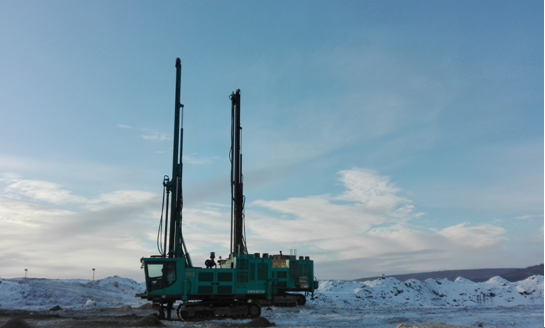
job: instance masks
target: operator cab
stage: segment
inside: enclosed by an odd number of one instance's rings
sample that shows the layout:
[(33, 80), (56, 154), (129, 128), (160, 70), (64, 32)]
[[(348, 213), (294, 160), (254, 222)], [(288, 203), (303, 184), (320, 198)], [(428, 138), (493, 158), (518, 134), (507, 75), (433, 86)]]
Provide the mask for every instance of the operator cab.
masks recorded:
[(175, 259), (153, 258), (143, 258), (141, 261), (145, 272), (146, 284), (146, 288), (148, 292), (152, 292), (156, 290), (164, 289), (168, 287), (173, 285), (177, 280), (178, 274), (177, 275), (176, 261)]

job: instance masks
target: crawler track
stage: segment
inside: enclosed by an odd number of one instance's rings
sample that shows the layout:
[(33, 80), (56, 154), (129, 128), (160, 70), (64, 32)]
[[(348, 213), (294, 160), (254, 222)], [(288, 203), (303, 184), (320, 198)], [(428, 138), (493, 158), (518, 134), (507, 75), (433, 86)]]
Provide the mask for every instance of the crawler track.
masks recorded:
[(256, 300), (262, 306), (272, 306), (287, 307), (302, 306), (306, 304), (306, 297), (302, 294), (297, 294), (286, 293), (278, 295), (273, 297), (273, 300)]
[(261, 315), (261, 308), (259, 304), (239, 301), (227, 301), (223, 302), (219, 301), (201, 301), (199, 302), (185, 302), (179, 305), (176, 312), (181, 321), (187, 321), (209, 319), (219, 317), (239, 318), (258, 317)]

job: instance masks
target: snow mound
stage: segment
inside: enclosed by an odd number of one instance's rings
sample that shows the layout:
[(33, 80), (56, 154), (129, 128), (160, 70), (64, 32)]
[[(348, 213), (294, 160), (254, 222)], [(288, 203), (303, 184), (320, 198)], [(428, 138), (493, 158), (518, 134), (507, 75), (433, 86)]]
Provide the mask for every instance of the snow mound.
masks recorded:
[(131, 279), (114, 276), (96, 281), (91, 281), (80, 279), (39, 279), (25, 278), (3, 279), (0, 285), (0, 308), (9, 309), (45, 310), (57, 305), (64, 309), (82, 308), (91, 306), (102, 307), (117, 307), (125, 305), (139, 306), (147, 301), (135, 297), (135, 294), (143, 292), (146, 284), (137, 282)]
[[(313, 300), (308, 300), (307, 304), (311, 309), (314, 305), (330, 308), (345, 308), (352, 309), (370, 307), (426, 307), (430, 306), (451, 307), (493, 306), (544, 305), (544, 280), (542, 275), (537, 275), (518, 282), (510, 282), (500, 277), (495, 277), (485, 282), (477, 283), (460, 277), (453, 281), (445, 279), (428, 279), (424, 281), (410, 279), (403, 282), (391, 277), (362, 282), (356, 281), (326, 280), (319, 282), (319, 287)], [(55, 306), (64, 309), (70, 309), (90, 307), (97, 307), (101, 308), (130, 306), (136, 308), (149, 302), (134, 296), (145, 290), (145, 284), (126, 278), (115, 276), (96, 281), (80, 280), (73, 279), (63, 280), (19, 278), (13, 279), (2, 279), (0, 286), (0, 309), (48, 310)]]
[(510, 284), (510, 282), (509, 281), (505, 279), (500, 276), (496, 276), (491, 278), (487, 281), (484, 283), (500, 285)]
[(455, 282), (462, 284), (473, 284), (474, 282), (468, 279), (466, 279), (462, 277), (457, 277), (455, 280)]
[(341, 308), (382, 307), (438, 306), (447, 307), (453, 306), (457, 307), (464, 306), (503, 306), (544, 305), (544, 295), (543, 276), (539, 275), (517, 282), (510, 282), (500, 277), (495, 277), (485, 282), (477, 283), (461, 277), (457, 278), (454, 282), (447, 279), (427, 279), (423, 282), (415, 279), (410, 279), (404, 282), (391, 277), (362, 282), (350, 281), (329, 280), (320, 282), (314, 300), (309, 300), (308, 304)]

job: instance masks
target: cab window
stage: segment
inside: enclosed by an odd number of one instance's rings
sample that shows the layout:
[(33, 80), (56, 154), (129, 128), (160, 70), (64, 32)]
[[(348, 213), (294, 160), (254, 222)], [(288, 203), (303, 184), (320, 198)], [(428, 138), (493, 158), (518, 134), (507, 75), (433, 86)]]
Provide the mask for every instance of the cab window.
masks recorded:
[(147, 282), (147, 289), (150, 291), (165, 288), (173, 284), (176, 280), (176, 267), (174, 262), (167, 262), (165, 263), (148, 263), (146, 267), (148, 269), (146, 270), (147, 276), (146, 278)]

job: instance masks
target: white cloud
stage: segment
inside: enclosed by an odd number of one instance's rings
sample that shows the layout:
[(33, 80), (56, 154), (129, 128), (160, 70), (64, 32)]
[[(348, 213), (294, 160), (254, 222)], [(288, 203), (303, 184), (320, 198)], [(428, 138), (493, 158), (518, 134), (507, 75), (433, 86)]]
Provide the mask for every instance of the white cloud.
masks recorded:
[(45, 181), (19, 179), (14, 175), (11, 179), (2, 179), (7, 185), (4, 189), (4, 196), (9, 198), (30, 201), (35, 201), (44, 202), (53, 205), (66, 205), (75, 204), (87, 209), (94, 211), (116, 206), (124, 206), (135, 203), (140, 203), (152, 199), (155, 195), (148, 192), (125, 190), (115, 191), (111, 193), (102, 194), (95, 198), (86, 198), (82, 196), (75, 196), (70, 191), (63, 189), (60, 185)]
[(367, 208), (374, 211), (392, 213), (396, 207), (402, 204), (410, 202), (396, 195), (400, 190), (390, 183), (388, 178), (380, 176), (370, 171), (357, 168), (349, 170), (344, 170), (339, 172), (340, 180), (347, 190), (336, 199), (360, 203)]
[(522, 216), (516, 217), (517, 220), (531, 220), (535, 218), (543, 218), (543, 215), (524, 215)]
[(213, 163), (216, 159), (215, 158), (205, 157), (201, 157), (197, 156), (194, 154), (190, 154), (188, 155), (183, 155), (183, 162), (190, 164), (197, 165), (204, 165)]
[[(258, 200), (252, 203), (247, 214), (251, 219), (247, 222), (249, 245), (252, 249), (277, 250), (288, 247), (298, 249), (301, 255), (312, 255), (316, 261), (318, 274), (326, 274), (321, 278), (353, 278), (380, 273), (371, 268), (361, 268), (359, 273), (353, 269), (359, 266), (351, 261), (368, 262), (381, 268), (389, 267), (404, 271), (416, 271), (429, 265), (432, 270), (437, 267), (448, 268), (472, 267), (470, 263), (483, 256), (483, 252), (488, 252), (502, 245), (506, 240), (506, 229), (489, 224), (474, 226), (464, 223), (438, 230), (409, 223), (424, 215), (415, 211), (411, 201), (398, 195), (402, 191), (385, 177), (368, 170), (355, 168), (339, 172), (340, 180), (347, 189), (338, 196), (323, 195), (295, 198), (277, 201)], [(331, 269), (335, 267), (333, 263), (337, 263), (336, 270)], [(264, 213), (262, 208), (271, 212)], [(435, 261), (435, 267), (429, 263)], [(324, 263), (331, 263), (330, 268)]]
[(117, 124), (117, 127), (123, 129), (132, 129), (132, 126), (127, 125), (123, 124)]
[[(308, 255), (315, 260), (316, 274), (319, 278), (349, 279), (379, 274), (383, 272), (396, 273), (424, 270), (467, 268), (483, 265), (496, 266), (504, 260), (498, 250), (506, 240), (506, 229), (489, 224), (473, 225), (462, 223), (438, 230), (413, 224), (423, 214), (416, 212), (410, 200), (400, 196), (401, 190), (387, 178), (368, 170), (354, 169), (339, 171), (339, 179), (346, 189), (338, 195), (320, 195), (290, 198), (283, 200), (258, 200), (246, 206), (247, 243), (250, 252), (286, 253), (296, 248), (299, 255)], [(142, 280), (141, 272), (128, 269), (141, 258), (158, 252), (154, 251), (160, 206), (160, 196), (145, 192), (125, 190), (102, 194), (92, 198), (76, 196), (56, 184), (41, 181), (23, 180), (13, 176), (2, 181), (8, 184), (0, 198), (0, 238), (11, 253), (0, 253), (0, 260), (4, 261), (16, 257), (19, 264), (28, 263), (41, 268), (44, 276), (72, 276), (88, 267), (100, 267), (112, 274), (123, 272), (136, 279)], [(200, 266), (212, 250), (218, 255), (228, 256), (230, 240), (230, 207), (222, 204), (202, 203), (183, 209), (183, 229), (185, 241), (195, 265)], [(50, 254), (67, 254), (61, 259), (50, 260)], [(68, 263), (72, 266), (70, 270), (54, 273)], [(66, 205), (71, 205), (71, 210), (62, 209)], [(37, 199), (43, 203), (34, 204)]]
[(0, 225), (4, 227), (6, 231), (10, 231), (11, 234), (15, 233), (19, 228), (23, 229), (24, 227), (33, 228), (41, 227), (46, 224), (56, 220), (73, 214), (74, 213), (69, 211), (30, 203), (10, 198), (0, 197)]
[(169, 134), (167, 134), (156, 132), (151, 132), (140, 136), (145, 140), (152, 141), (166, 141), (171, 140), (171, 138)]
[(314, 246), (331, 251), (337, 249), (339, 258), (347, 258), (352, 251), (341, 251), (349, 245), (354, 247), (361, 242), (360, 237), (374, 227), (391, 222), (398, 222), (414, 217), (413, 208), (409, 200), (397, 196), (399, 190), (392, 185), (386, 177), (382, 177), (369, 171), (356, 168), (339, 172), (340, 178), (347, 190), (339, 196), (324, 195), (295, 198), (279, 201), (267, 201), (261, 200), (253, 202), (251, 206), (265, 208), (271, 211), (287, 215), (279, 219), (272, 216), (258, 213), (251, 213), (257, 216), (249, 224), (249, 230), (272, 240), (288, 242), (295, 240), (299, 243), (311, 242), (319, 236), (320, 242)]
[(448, 227), (438, 232), (438, 235), (442, 236), (449, 240), (456, 242), (458, 244), (469, 246), (473, 248), (480, 248), (497, 246), (507, 239), (503, 236), (507, 233), (505, 229), (491, 225), (481, 225), (472, 227), (468, 227), (466, 222), (454, 226)]
[(4, 189), (4, 193), (9, 197), (20, 198), (29, 198), (33, 200), (42, 201), (54, 204), (74, 204), (86, 202), (84, 198), (72, 195), (69, 191), (62, 189), (60, 185), (53, 183), (44, 181), (32, 180), (21, 180), (11, 179), (8, 186)]
[[(137, 191), (117, 191), (100, 195), (91, 199), (75, 195), (56, 184), (40, 181), (11, 179), (0, 198), (0, 238), (3, 250), (0, 254), (0, 261), (11, 263), (2, 269), (2, 276), (17, 276), (22, 267), (30, 268), (34, 276), (53, 278), (70, 278), (79, 277), (92, 267), (96, 267), (104, 275), (124, 274), (135, 279), (142, 280), (143, 276), (139, 269), (139, 257), (151, 255), (155, 237), (149, 239), (142, 231), (156, 231), (159, 216), (160, 198), (153, 194)], [(71, 206), (71, 210), (62, 209), (65, 206)]]
[(116, 191), (111, 193), (99, 195), (97, 198), (86, 201), (85, 207), (91, 210), (98, 210), (111, 207), (118, 206), (127, 206), (132, 204), (136, 204), (148, 201), (154, 198), (156, 196), (154, 194), (147, 192), (137, 191), (124, 190), (120, 191)]

